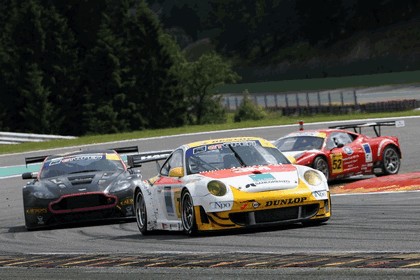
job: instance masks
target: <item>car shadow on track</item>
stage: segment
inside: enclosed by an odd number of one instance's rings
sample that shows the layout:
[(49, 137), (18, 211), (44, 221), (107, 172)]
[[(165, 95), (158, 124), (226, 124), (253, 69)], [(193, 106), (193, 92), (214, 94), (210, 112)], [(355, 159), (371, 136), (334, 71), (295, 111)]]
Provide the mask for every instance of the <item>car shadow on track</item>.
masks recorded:
[(303, 225), (300, 223), (292, 223), (269, 226), (258, 227), (252, 228), (248, 228), (225, 230), (210, 232), (201, 232), (193, 236), (187, 236), (184, 232), (180, 231), (168, 231), (158, 230), (150, 232), (146, 235), (143, 235), (139, 232), (136, 234), (120, 236), (112, 238), (112, 240), (125, 240), (129, 239), (140, 240), (162, 240), (183, 239), (200, 238), (215, 237), (219, 237), (237, 235), (244, 235), (262, 233), (267, 233), (277, 231), (284, 231), (296, 229), (302, 229), (307, 228), (320, 227), (328, 225), (328, 222), (317, 225)]
[(135, 222), (135, 218), (127, 218), (125, 219), (113, 219), (93, 221), (74, 222), (70, 223), (55, 225), (36, 229), (32, 229), (28, 230), (24, 225), (14, 227), (10, 227), (8, 231), (10, 233), (28, 232), (35, 231), (49, 231), (61, 229), (82, 228), (86, 227), (101, 226), (106, 225), (121, 224)]

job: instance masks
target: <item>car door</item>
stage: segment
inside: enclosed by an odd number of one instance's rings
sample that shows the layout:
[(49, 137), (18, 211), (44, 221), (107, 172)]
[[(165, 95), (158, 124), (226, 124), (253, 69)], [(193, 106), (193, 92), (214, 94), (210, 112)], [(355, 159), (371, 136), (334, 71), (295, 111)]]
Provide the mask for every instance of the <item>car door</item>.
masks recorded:
[(365, 165), (366, 160), (365, 153), (361, 145), (356, 140), (358, 135), (350, 133), (344, 132), (333, 132), (328, 136), (327, 143), (327, 147), (330, 151), (330, 162), (331, 174), (334, 176), (342, 175), (346, 176), (360, 174), (361, 172), (361, 167)]
[(157, 179), (154, 183), (154, 189), (157, 200), (157, 205), (159, 213), (159, 219), (164, 220), (178, 220), (180, 217), (180, 211), (179, 206), (180, 198), (182, 187), (182, 182), (180, 177), (170, 176), (171, 172), (174, 168), (183, 167), (183, 152), (180, 148), (179, 150), (174, 151), (161, 168), (159, 177)]

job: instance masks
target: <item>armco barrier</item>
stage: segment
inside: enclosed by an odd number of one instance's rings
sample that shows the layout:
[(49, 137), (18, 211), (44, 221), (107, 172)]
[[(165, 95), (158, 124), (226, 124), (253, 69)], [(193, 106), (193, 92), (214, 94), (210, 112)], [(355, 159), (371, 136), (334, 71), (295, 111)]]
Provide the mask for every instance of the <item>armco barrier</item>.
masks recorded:
[(70, 136), (51, 135), (41, 134), (17, 133), (11, 132), (10, 132), (0, 132), (0, 144), (17, 144), (27, 142), (42, 142), (51, 140), (64, 139), (74, 139), (78, 137)]

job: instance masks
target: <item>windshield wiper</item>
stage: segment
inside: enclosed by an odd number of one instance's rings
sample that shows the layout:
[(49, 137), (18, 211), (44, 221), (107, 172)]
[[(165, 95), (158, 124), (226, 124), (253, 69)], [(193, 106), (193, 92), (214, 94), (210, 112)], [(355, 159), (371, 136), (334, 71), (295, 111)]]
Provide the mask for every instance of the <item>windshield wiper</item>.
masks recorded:
[(246, 165), (242, 159), (232, 146), (231, 144), (228, 144), (228, 146), (232, 152), (233, 152), (235, 156), (238, 160), (240, 164), (242, 167), (246, 166)]

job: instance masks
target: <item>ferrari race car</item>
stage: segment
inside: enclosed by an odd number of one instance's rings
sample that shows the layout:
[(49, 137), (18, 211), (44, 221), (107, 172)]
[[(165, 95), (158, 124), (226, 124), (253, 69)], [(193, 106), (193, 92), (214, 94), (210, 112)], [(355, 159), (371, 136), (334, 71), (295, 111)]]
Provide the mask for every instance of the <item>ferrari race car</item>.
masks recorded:
[[(381, 136), (381, 127), (386, 126), (395, 126), (400, 127), (404, 126), (404, 121), (389, 121), (385, 122), (379, 122), (352, 124), (330, 127), (328, 129), (312, 130), (304, 130), (289, 134), (274, 141), (275, 146), (281, 150), (288, 157), (294, 159), (296, 164), (309, 166), (321, 171), (328, 180), (332, 180), (357, 175), (369, 175), (374, 174), (378, 176), (393, 174), (397, 174), (400, 168), (400, 160), (402, 156), (398, 138), (394, 136)], [(374, 129), (376, 137), (370, 137), (361, 133), (361, 129), (369, 127)], [(354, 129), (350, 132), (348, 129)]]
[(38, 162), (43, 162), (39, 172), (31, 172), (22, 174), (22, 179), (34, 179), (23, 186), (23, 198), (25, 225), (28, 230), (60, 224), (111, 218), (134, 218), (133, 199), (133, 186), (142, 184), (142, 178), (139, 170), (128, 168), (118, 153), (129, 153), (138, 152), (138, 147), (126, 147), (113, 150), (91, 150), (81, 151), (60, 155), (42, 156), (26, 158), (26, 164)]
[(331, 214), (330, 194), (326, 178), (322, 173), (309, 167), (292, 165), (282, 153), (270, 142), (261, 138), (251, 137), (239, 137), (201, 141), (183, 145), (171, 152), (164, 151), (127, 156), (131, 166), (139, 166), (145, 162), (166, 159), (157, 176), (147, 180), (145, 184), (136, 186), (134, 192), (134, 206), (138, 228), (143, 235), (155, 230), (183, 231), (188, 235), (194, 235), (200, 232), (247, 228), (285, 223), (321, 224), (329, 219)]

